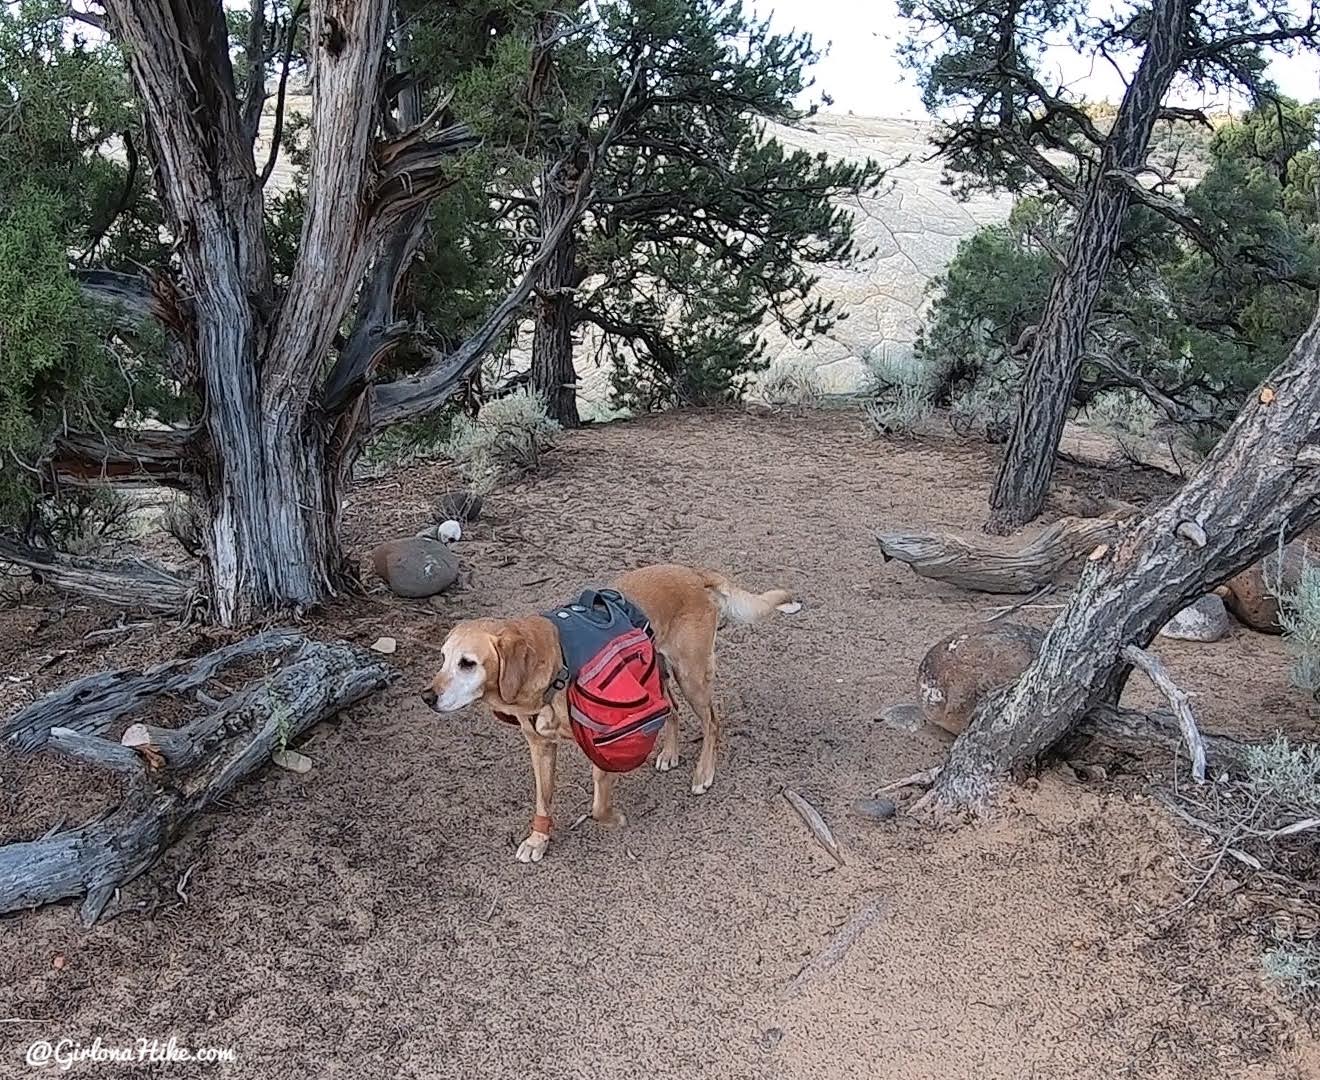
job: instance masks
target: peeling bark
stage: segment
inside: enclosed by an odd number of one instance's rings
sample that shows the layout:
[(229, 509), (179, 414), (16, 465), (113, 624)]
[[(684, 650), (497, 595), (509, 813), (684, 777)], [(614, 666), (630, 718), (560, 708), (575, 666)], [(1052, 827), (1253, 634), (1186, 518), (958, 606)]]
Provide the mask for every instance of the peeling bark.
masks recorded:
[(911, 566), (915, 574), (971, 590), (996, 594), (1027, 594), (1079, 572), (1081, 560), (1099, 545), (1117, 538), (1122, 518), (1131, 516), (1131, 511), (1099, 518), (1068, 517), (1054, 523), (1018, 548), (998, 550), (985, 544), (970, 543), (956, 536), (900, 533), (879, 534), (877, 538), (884, 561), (898, 560)]
[[(0, 914), (83, 895), (82, 920), (88, 927), (99, 919), (116, 891), (148, 869), (201, 811), (267, 762), (273, 751), (311, 726), (386, 684), (392, 676), (382, 660), (345, 643), (319, 643), (285, 630), (262, 635), (194, 661), (177, 661), (142, 674), (109, 672), (82, 679), (30, 705), (6, 724), (3, 738), (23, 750), (46, 747), (129, 775), (127, 796), (109, 815), (81, 826), (34, 840), (0, 847)], [(102, 739), (98, 732), (159, 694), (198, 686), (237, 658), (261, 654), (284, 659), (280, 667), (220, 703), (215, 709), (169, 734), (171, 753), (157, 756)], [(141, 759), (136, 771), (128, 758)]]
[(0, 537), (0, 562), (28, 570), (34, 579), (60, 592), (69, 593), (128, 609), (186, 618), (206, 605), (195, 581), (141, 560), (108, 560), (54, 553), (28, 547)]
[(1039, 514), (1052, 478), (1055, 456), (1082, 370), (1086, 336), (1092, 313), (1119, 242), (1132, 191), (1125, 178), (1144, 164), (1149, 139), (1165, 96), (1181, 64), (1191, 5), (1190, 0), (1159, 0), (1153, 6), (1141, 62), (1124, 95), (1113, 126), (1100, 149), (1100, 161), (1076, 221), (1065, 265), (1054, 277), (1024, 375), (1016, 419), (992, 488), (987, 532), (1003, 535), (1029, 522)]

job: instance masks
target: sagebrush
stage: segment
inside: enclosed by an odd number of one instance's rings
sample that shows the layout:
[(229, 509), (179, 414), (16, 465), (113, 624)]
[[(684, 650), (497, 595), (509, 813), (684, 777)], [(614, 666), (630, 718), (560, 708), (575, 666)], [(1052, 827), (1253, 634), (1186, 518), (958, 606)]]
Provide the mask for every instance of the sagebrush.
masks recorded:
[(560, 432), (560, 425), (548, 417), (546, 399), (536, 392), (521, 389), (483, 405), (477, 417), (459, 416), (454, 420), (447, 446), (448, 455), (471, 489), (480, 494), (487, 493), (503, 480), (532, 471), (539, 467), (543, 455), (554, 446)]
[(1282, 943), (1268, 950), (1262, 955), (1262, 967), (1266, 977), (1287, 1000), (1314, 999), (1320, 992), (1320, 946), (1315, 941)]
[(864, 357), (867, 369), (863, 408), (870, 423), (877, 433), (884, 435), (909, 435), (934, 412), (934, 397), (931, 366), (911, 352), (894, 350), (883, 344), (868, 351)]
[(819, 407), (823, 403), (825, 396), (824, 388), (815, 370), (804, 364), (785, 364), (770, 371), (758, 384), (759, 395), (766, 404), (778, 409), (799, 409)]
[(1313, 694), (1320, 692), (1320, 565), (1304, 551), (1296, 585), (1284, 586), (1281, 578), (1284, 553), (1281, 546), (1278, 556), (1279, 578), (1266, 583), (1279, 600), (1280, 622), (1283, 629), (1285, 643), (1294, 660), (1291, 676), (1294, 685)]

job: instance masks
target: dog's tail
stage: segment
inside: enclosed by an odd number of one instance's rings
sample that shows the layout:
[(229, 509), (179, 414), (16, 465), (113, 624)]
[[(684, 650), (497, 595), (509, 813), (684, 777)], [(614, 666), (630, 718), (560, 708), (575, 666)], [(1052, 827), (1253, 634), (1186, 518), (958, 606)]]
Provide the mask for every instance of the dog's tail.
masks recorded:
[(747, 591), (720, 574), (708, 570), (701, 572), (704, 586), (712, 593), (723, 619), (738, 623), (753, 623), (778, 611), (787, 614), (797, 613), (802, 606), (788, 590), (774, 589), (758, 594)]

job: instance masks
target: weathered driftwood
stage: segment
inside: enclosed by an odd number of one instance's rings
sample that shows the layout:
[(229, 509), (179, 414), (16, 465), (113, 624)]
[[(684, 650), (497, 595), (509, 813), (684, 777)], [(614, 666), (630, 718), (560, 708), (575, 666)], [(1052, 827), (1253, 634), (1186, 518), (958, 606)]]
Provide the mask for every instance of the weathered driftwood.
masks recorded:
[(189, 615), (201, 601), (201, 594), (192, 580), (141, 560), (108, 560), (41, 551), (0, 537), (0, 564), (8, 564), (30, 571), (33, 578), (60, 592), (70, 593), (129, 609), (178, 616)]
[(1177, 685), (1157, 657), (1135, 646), (1129, 645), (1122, 650), (1123, 657), (1146, 674), (1152, 682), (1166, 697), (1178, 722), (1191, 760), (1193, 778), (1198, 784), (1205, 782), (1206, 758), (1205, 744), (1190, 707), (1188, 694)]
[(246, 658), (288, 650), (306, 640), (294, 630), (271, 630), (218, 649), (198, 658), (185, 658), (166, 662), (141, 672), (125, 669), (102, 672), (79, 679), (54, 691), (11, 717), (0, 729), (0, 739), (20, 753), (35, 750), (47, 743), (52, 728), (61, 727), (86, 735), (99, 736), (118, 720), (136, 711), (146, 701), (163, 694), (183, 695), (195, 692), (224, 668)]
[(830, 974), (843, 959), (864, 933), (880, 919), (887, 907), (886, 900), (878, 898), (869, 903), (852, 916), (832, 937), (826, 946), (812, 958), (785, 988), (780, 996), (786, 999), (793, 998), (803, 991), (810, 983)]
[[(177, 661), (137, 674), (118, 670), (84, 678), (38, 700), (9, 721), (1, 734), (10, 745), (27, 752), (41, 747), (71, 753), (80, 760), (130, 774), (124, 800), (107, 815), (76, 828), (0, 848), (0, 913), (85, 895), (81, 916), (88, 926), (100, 917), (116, 890), (148, 869), (201, 810), (267, 761), (283, 742), (386, 684), (391, 672), (379, 657), (348, 644), (315, 642), (291, 631), (272, 631), (190, 661)], [(192, 691), (234, 660), (267, 654), (280, 665), (176, 731), (135, 724), (125, 734), (130, 745), (108, 741), (100, 733), (158, 694)]]
[(808, 827), (813, 837), (836, 861), (840, 866), (845, 865), (845, 861), (831, 830), (825, 820), (813, 806), (795, 790), (786, 788), (783, 793), (789, 804)]
[(1112, 543), (1118, 536), (1122, 522), (1132, 511), (1121, 511), (1094, 518), (1066, 517), (1049, 526), (1018, 549), (1006, 549), (992, 541), (971, 542), (950, 534), (890, 533), (876, 536), (885, 562), (894, 558), (911, 566), (918, 575), (976, 591), (999, 594), (1027, 594), (1058, 583), (1079, 571), (1082, 560), (1100, 544)]

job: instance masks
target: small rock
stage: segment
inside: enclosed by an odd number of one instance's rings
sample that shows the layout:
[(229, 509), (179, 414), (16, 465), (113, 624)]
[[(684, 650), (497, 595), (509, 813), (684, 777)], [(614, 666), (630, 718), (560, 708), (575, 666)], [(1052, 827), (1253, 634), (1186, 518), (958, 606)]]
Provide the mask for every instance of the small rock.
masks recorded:
[(63, 970), (67, 965), (67, 959), (65, 954), (61, 952), (57, 952), (52, 956), (51, 965), (55, 970)]
[(298, 751), (286, 750), (277, 751), (272, 755), (272, 759), (277, 766), (298, 774), (306, 774), (312, 767), (312, 760)]
[(921, 707), (914, 704), (897, 704), (888, 707), (881, 712), (880, 720), (884, 725), (893, 729), (908, 732), (914, 732), (920, 729), (925, 719)]
[(991, 692), (1014, 682), (1035, 658), (1045, 635), (1033, 627), (1007, 622), (997, 622), (953, 635), (934, 645), (923, 658), (918, 671), (918, 684), (921, 709), (927, 721), (955, 735), (960, 734), (967, 726), (978, 704)]
[(371, 650), (379, 653), (388, 655), (396, 652), (397, 648), (397, 644), (396, 639), (389, 637), (379, 637), (370, 647)]
[(372, 564), (376, 573), (396, 595), (407, 598), (423, 598), (435, 595), (452, 586), (458, 577), (458, 561), (446, 544), (438, 540), (415, 537), (388, 541), (378, 546), (372, 553)]
[(462, 529), (460, 523), (455, 520), (448, 520), (440, 524), (435, 531), (436, 538), (448, 544), (458, 542), (462, 537)]
[(854, 812), (863, 817), (877, 821), (888, 820), (896, 815), (896, 805), (892, 800), (881, 797), (855, 799), (852, 805)]
[(1213, 642), (1221, 640), (1230, 633), (1229, 618), (1223, 601), (1219, 596), (1212, 593), (1205, 595), (1170, 619), (1159, 632), (1159, 636), (1171, 639), (1198, 642)]
[(480, 518), (483, 505), (482, 495), (462, 489), (444, 492), (436, 501), (432, 509), (439, 521), (456, 520), (469, 523), (475, 522)]

